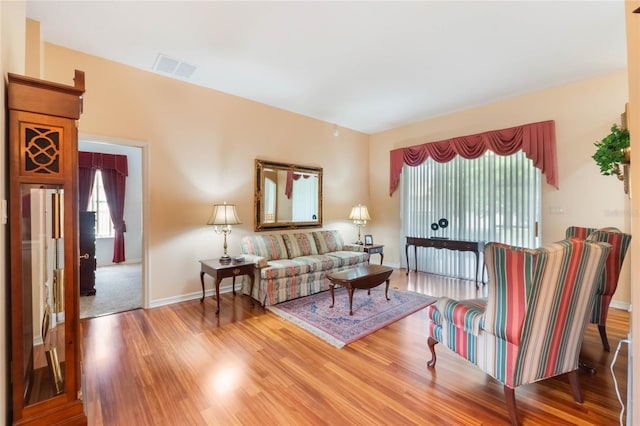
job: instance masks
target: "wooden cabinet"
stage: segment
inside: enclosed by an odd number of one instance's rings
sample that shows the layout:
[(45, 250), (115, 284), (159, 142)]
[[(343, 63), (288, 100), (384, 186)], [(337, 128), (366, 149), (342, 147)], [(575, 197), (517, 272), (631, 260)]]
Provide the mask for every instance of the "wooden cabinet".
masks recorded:
[(79, 279), (77, 151), (77, 120), (81, 113), (84, 88), (84, 72), (75, 71), (74, 87), (12, 74), (8, 75), (7, 99), (9, 114), (9, 229), (11, 337), (11, 420), (13, 424), (46, 425), (85, 425), (87, 421), (82, 401), (79, 314)]
[(91, 296), (96, 294), (95, 283), (96, 260), (95, 255), (96, 251), (95, 246), (95, 238), (96, 212), (90, 211), (79, 212), (79, 236), (80, 258), (80, 296)]

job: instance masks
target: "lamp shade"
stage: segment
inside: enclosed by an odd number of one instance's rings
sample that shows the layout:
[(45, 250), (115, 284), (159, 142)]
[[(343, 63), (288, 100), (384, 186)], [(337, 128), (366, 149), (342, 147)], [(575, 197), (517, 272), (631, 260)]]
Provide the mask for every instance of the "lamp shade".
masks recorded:
[(351, 214), (350, 212), (349, 218), (350, 220), (359, 221), (366, 221), (371, 220), (367, 207), (359, 204), (359, 205), (352, 207)]
[(223, 204), (216, 204), (213, 206), (213, 210), (212, 214), (207, 223), (207, 225), (235, 225), (241, 223), (236, 210), (236, 206), (232, 204), (226, 204), (226, 202)]

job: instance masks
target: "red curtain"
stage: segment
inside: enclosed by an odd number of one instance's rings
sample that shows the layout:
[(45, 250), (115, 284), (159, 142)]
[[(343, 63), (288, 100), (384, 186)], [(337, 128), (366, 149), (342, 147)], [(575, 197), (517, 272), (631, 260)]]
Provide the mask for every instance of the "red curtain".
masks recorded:
[(302, 175), (295, 173), (291, 170), (289, 170), (288, 172), (287, 170), (287, 175), (285, 189), (285, 194), (289, 200), (291, 198), (293, 189), (293, 181), (295, 180), (299, 180), (301, 176), (305, 179), (309, 179), (310, 175)]
[(91, 194), (92, 193), (95, 176), (96, 169), (89, 167), (79, 167), (79, 211), (87, 211)]
[[(109, 209), (115, 232), (113, 263), (118, 263), (125, 260), (124, 232), (126, 232), (126, 227), (123, 216), (124, 214), (124, 205), (126, 181), (126, 175), (122, 175), (115, 169), (101, 169), (104, 188)], [(126, 156), (123, 156), (126, 162)]]
[(103, 183), (112, 221), (114, 225), (114, 234), (115, 232), (113, 263), (119, 263), (125, 261), (124, 234), (126, 231), (126, 225), (124, 219), (124, 202), (126, 190), (126, 178), (128, 175), (128, 164), (126, 155), (105, 154), (99, 153), (79, 152), (79, 166), (81, 175), (83, 169), (93, 169), (95, 175), (95, 169), (100, 169), (102, 175)]
[(292, 198), (291, 197), (293, 186), (294, 175), (292, 170), (288, 170), (287, 172), (285, 188), (285, 194), (288, 199)]
[(488, 148), (498, 155), (511, 155), (522, 149), (528, 158), (532, 160), (535, 167), (539, 168), (546, 177), (547, 183), (559, 189), (557, 166), (555, 131), (555, 121), (549, 120), (500, 130), (496, 130), (403, 148), (395, 149), (390, 152), (390, 197), (398, 187), (403, 165), (416, 166), (422, 163), (429, 157), (440, 163), (448, 162), (458, 155), (468, 159), (474, 159), (483, 155)]

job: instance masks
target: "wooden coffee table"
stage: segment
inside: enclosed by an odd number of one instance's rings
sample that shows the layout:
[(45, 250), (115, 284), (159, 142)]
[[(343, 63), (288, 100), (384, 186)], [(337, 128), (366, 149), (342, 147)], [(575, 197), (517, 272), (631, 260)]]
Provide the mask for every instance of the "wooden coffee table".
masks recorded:
[(340, 285), (347, 288), (349, 297), (349, 314), (353, 316), (352, 306), (354, 289), (369, 289), (368, 294), (370, 294), (370, 290), (386, 281), (385, 297), (388, 301), (389, 278), (394, 269), (380, 265), (374, 265), (368, 264), (368, 265), (336, 273), (329, 274), (327, 277), (330, 282), (330, 288), (332, 301), (330, 308), (333, 308), (335, 303), (334, 294), (334, 289), (335, 285)]

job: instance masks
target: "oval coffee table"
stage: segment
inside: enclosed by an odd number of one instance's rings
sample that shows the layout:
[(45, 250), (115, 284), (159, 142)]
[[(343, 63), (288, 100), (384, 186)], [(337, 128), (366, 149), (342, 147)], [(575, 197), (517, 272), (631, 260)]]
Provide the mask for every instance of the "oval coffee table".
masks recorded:
[(352, 306), (354, 289), (369, 289), (368, 294), (370, 294), (370, 290), (386, 281), (385, 297), (388, 301), (389, 278), (394, 269), (380, 265), (373, 265), (369, 264), (367, 265), (336, 273), (329, 274), (327, 277), (330, 282), (330, 288), (332, 301), (330, 308), (333, 308), (335, 303), (334, 294), (334, 289), (335, 285), (340, 285), (347, 288), (349, 297), (349, 314), (353, 316)]

